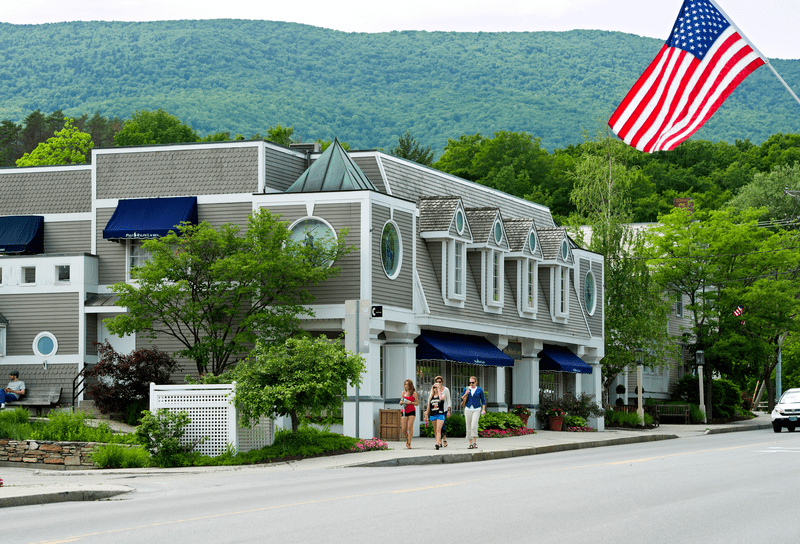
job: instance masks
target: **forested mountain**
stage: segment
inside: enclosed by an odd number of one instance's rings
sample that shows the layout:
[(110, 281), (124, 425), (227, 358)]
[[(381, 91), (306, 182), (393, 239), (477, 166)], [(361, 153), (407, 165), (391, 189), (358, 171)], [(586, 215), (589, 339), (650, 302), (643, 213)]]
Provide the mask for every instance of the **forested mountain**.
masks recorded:
[[(135, 110), (163, 108), (191, 125), (201, 135), (223, 130), (241, 134), (265, 133), (270, 125), (292, 126), (303, 140), (340, 138), (356, 148), (390, 148), (406, 130), (440, 155), (448, 139), (478, 132), (489, 135), (499, 130), (524, 131), (541, 138), (541, 145), (549, 150), (580, 142), (582, 128), (594, 132), (600, 117), (608, 116), (660, 48), (661, 41), (616, 32), (590, 31), (507, 33), (399, 32), (372, 34), (343, 32), (290, 23), (239, 20), (161, 21), (157, 22), (81, 22), (35, 25), (0, 24), (0, 118), (19, 122), (33, 110), (56, 111), (75, 116), (97, 112), (103, 117), (128, 119)], [(746, 80), (696, 137), (712, 141), (746, 139), (758, 144), (774, 133), (800, 131), (800, 108), (766, 67)], [(800, 94), (800, 60), (777, 60), (772, 64)]]

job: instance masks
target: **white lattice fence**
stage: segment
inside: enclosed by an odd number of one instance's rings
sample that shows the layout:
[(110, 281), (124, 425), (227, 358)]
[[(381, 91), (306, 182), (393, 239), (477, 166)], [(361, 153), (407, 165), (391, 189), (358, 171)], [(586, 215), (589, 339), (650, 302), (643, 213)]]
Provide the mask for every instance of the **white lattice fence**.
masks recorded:
[(172, 412), (186, 412), (191, 420), (183, 439), (184, 443), (188, 444), (207, 436), (206, 441), (194, 449), (204, 455), (215, 456), (224, 452), (229, 443), (238, 451), (245, 452), (272, 444), (274, 436), (273, 421), (268, 418), (262, 418), (257, 425), (250, 429), (238, 426), (238, 413), (232, 400), (235, 396), (235, 384), (203, 385), (156, 385), (151, 383), (150, 392), (150, 411), (154, 413), (160, 409), (166, 409)]

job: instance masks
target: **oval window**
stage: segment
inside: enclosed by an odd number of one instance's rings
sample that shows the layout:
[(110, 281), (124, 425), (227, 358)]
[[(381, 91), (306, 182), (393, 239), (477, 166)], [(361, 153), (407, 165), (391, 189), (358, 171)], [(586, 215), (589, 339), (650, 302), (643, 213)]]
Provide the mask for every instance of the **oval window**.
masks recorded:
[(529, 248), (532, 253), (534, 253), (536, 249), (536, 237), (535, 235), (532, 231), (529, 235)]
[(53, 355), (58, 351), (58, 343), (56, 338), (52, 333), (46, 332), (40, 332), (35, 338), (33, 342), (33, 351), (38, 356), (45, 357)]
[(384, 227), (381, 238), (381, 257), (384, 271), (388, 277), (394, 279), (398, 274), (400, 269), (401, 255), (401, 243), (398, 229), (395, 224), (391, 222), (387, 222)]
[(320, 219), (311, 217), (303, 219), (297, 222), (289, 228), (290, 231), (289, 240), (294, 243), (307, 248), (306, 252), (306, 256), (314, 266), (325, 267), (329, 267), (334, 262), (324, 256), (330, 254), (333, 250), (337, 240), (336, 234), (332, 227), (326, 222)]
[(499, 222), (496, 222), (494, 226), (494, 236), (496, 243), (500, 243), (502, 239), (502, 228)]
[(562, 259), (566, 261), (568, 256), (568, 245), (566, 241), (567, 240), (563, 240), (561, 245), (561, 249)]
[(456, 215), (456, 224), (457, 232), (462, 235), (464, 228), (464, 218), (463, 214), (461, 210), (457, 210)]
[(589, 315), (593, 315), (596, 308), (596, 284), (595, 277), (592, 271), (588, 271), (585, 277), (584, 284), (584, 298), (586, 311)]

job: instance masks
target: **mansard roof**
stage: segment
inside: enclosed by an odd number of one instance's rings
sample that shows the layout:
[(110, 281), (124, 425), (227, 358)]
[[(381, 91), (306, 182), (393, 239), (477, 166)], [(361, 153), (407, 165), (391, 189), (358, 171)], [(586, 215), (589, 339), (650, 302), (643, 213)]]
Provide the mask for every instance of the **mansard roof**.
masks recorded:
[(420, 198), (420, 232), (437, 231), (447, 231), (449, 228), (456, 210), (459, 206), (460, 198), (456, 196), (430, 196)]
[(375, 186), (349, 156), (339, 143), (337, 138), (325, 151), (286, 191), (287, 193), (304, 192), (327, 192), (353, 190), (367, 190), (378, 191)]
[(536, 226), (533, 218), (523, 218), (505, 219), (504, 217), (503, 221), (509, 244), (510, 250), (515, 253), (524, 253), (531, 254), (538, 257), (542, 257), (542, 250), (539, 243), (536, 244), (535, 252), (531, 253), (528, 242), (528, 233), (533, 231), (536, 234)]

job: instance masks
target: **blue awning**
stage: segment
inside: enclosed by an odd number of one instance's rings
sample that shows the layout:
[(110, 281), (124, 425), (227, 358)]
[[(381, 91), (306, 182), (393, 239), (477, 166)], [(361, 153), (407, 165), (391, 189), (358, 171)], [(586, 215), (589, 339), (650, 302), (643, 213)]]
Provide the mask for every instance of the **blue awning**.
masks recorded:
[(41, 216), (8, 216), (4, 217), (0, 217), (0, 253), (16, 253), (39, 254), (44, 253), (43, 240), (43, 230), (44, 218)]
[(504, 353), (490, 342), (482, 337), (432, 331), (422, 331), (421, 335), (416, 339), (417, 347), (417, 359), (449, 360), (469, 364), (488, 366), (514, 366), (514, 359)]
[(567, 348), (559, 346), (549, 346), (545, 345), (539, 355), (540, 360), (539, 369), (544, 370), (588, 374), (592, 374), (592, 367), (589, 365)]
[(198, 224), (197, 198), (193, 197), (155, 198), (120, 200), (114, 213), (103, 231), (103, 239), (147, 239), (163, 237), (170, 231), (178, 232), (176, 227), (183, 222)]

